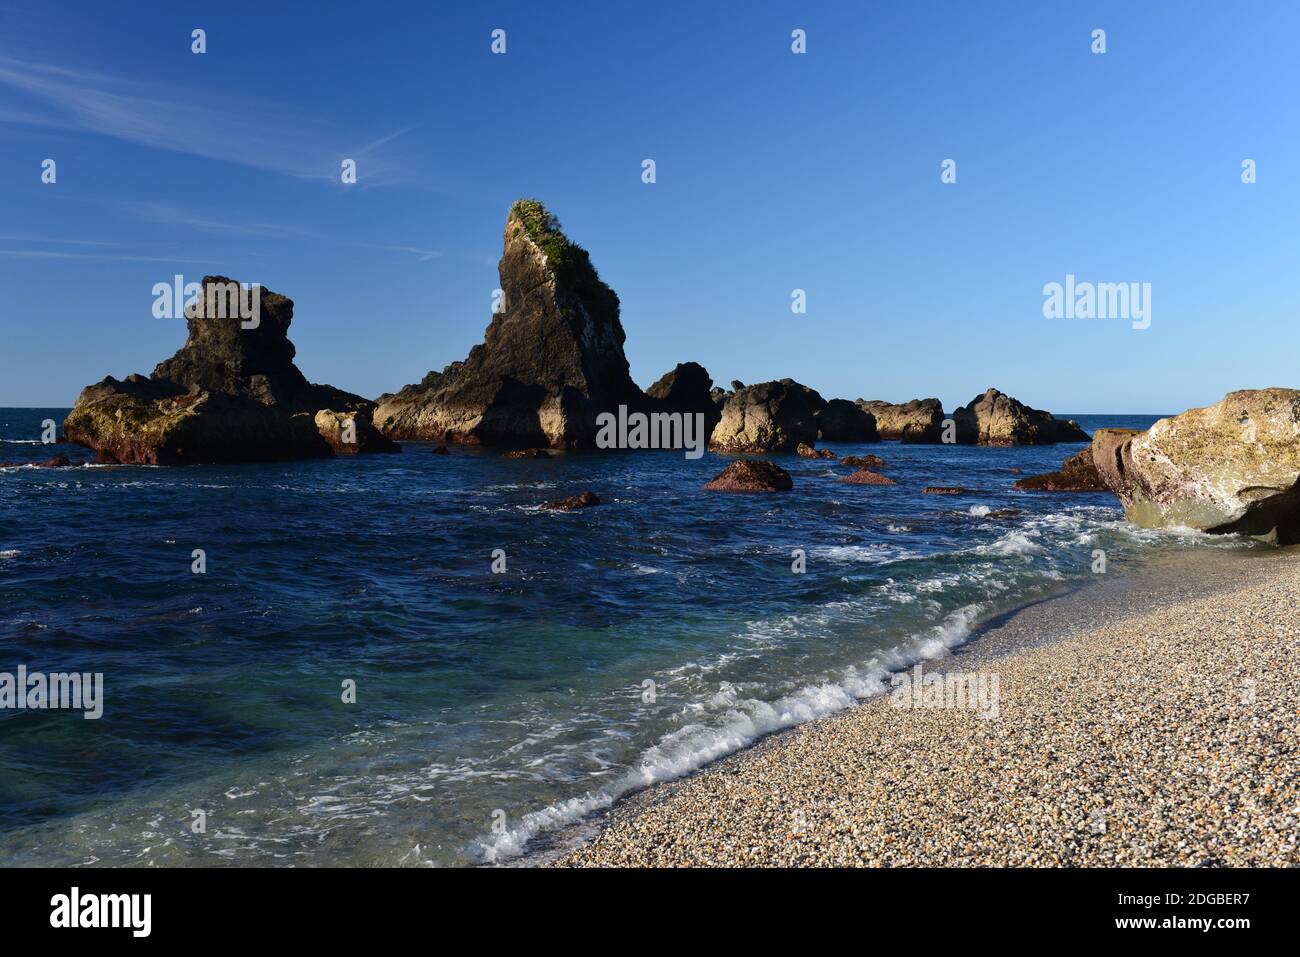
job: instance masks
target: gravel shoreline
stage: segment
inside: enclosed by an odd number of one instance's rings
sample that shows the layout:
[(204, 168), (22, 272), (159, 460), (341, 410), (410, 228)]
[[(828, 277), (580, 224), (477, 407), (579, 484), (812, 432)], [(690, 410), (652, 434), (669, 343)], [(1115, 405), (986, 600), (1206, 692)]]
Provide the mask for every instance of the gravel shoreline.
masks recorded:
[[(1077, 599), (1044, 602), (1015, 614), (951, 657), (924, 664), (924, 673), (983, 679), (984, 707), (900, 707), (887, 696), (778, 735), (685, 779), (653, 788), (616, 805), (594, 840), (553, 862), (560, 866), (1215, 866), (1300, 864), (1300, 556), (1294, 549), (1263, 554), (1215, 556), (1153, 578), (1103, 586)], [(1070, 627), (1083, 599), (1100, 627)]]

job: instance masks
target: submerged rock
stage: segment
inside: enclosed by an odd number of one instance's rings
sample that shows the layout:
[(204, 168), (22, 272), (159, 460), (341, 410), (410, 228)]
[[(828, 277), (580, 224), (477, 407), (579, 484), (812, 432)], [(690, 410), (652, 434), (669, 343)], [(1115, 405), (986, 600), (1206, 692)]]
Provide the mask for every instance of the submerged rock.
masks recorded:
[[(353, 414), (359, 421), (367, 419), (373, 404), (360, 396), (308, 381), (293, 363), (295, 349), (287, 334), (293, 315), (293, 300), (263, 288), (255, 327), (244, 328), (239, 315), (251, 300), (238, 284), (225, 277), (205, 277), (198, 300), (186, 309), (188, 332), (186, 343), (173, 357), (159, 364), (150, 378), (134, 374), (121, 381), (110, 377), (83, 390), (64, 425), (68, 440), (95, 449), (101, 462), (162, 465), (258, 461), (331, 456), (331, 442), (316, 428), (316, 414), (320, 409)], [(391, 452), (397, 448), (390, 443), (370, 447)]]
[(721, 473), (703, 487), (707, 490), (772, 492), (777, 491), (789, 491), (794, 487), (790, 474), (774, 463), (764, 460), (750, 460), (746, 459), (733, 462)]
[(855, 403), (859, 408), (873, 416), (879, 438), (907, 443), (940, 443), (942, 434), (944, 415), (941, 402), (936, 398), (927, 398), (896, 404), (875, 400), (868, 401), (860, 399)]
[(647, 401), (629, 375), (618, 296), (599, 277), (586, 251), (566, 238), (557, 220), (536, 200), (519, 200), (510, 209), (504, 232), (504, 250), (498, 267), (504, 308), (491, 319), (482, 344), (475, 346), (464, 361), (456, 362), (393, 395), (379, 397), (373, 423), (389, 438), (494, 445), (532, 444), (554, 448), (595, 447), (597, 414), (616, 411), (620, 403), (639, 410)]
[(1098, 430), (1092, 445), (1094, 464), (1109, 489), (1118, 495), (1129, 520), (1143, 527), (1185, 526), (1213, 533), (1240, 533), (1283, 544), (1300, 543), (1300, 391), (1280, 388), (1234, 391), (1216, 404), (1157, 421), (1148, 431)]
[(1093, 462), (1093, 453), (1091, 445), (1065, 461), (1059, 471), (1032, 476), (1017, 480), (1012, 487), (1022, 490), (1065, 492), (1103, 492), (1109, 490)]
[(966, 494), (970, 491), (964, 487), (952, 486), (932, 486), (923, 488), (923, 494), (952, 495), (959, 495)]
[(894, 480), (874, 472), (864, 467), (851, 474), (838, 480), (843, 483), (881, 486), (897, 484)]
[(800, 443), (814, 445), (818, 435), (817, 414), (827, 404), (816, 391), (788, 378), (737, 389), (727, 400), (720, 419), (712, 434), (710, 447), (716, 451), (728, 453), (761, 452), (793, 452)]
[(594, 493), (590, 491), (584, 491), (578, 495), (543, 503), (540, 507), (544, 509), (570, 511), (602, 504), (600, 498)]
[(956, 438), (958, 443), (997, 446), (1036, 444), (1054, 444), (1060, 441), (1088, 441), (1089, 437), (1073, 422), (1060, 422), (1047, 412), (1031, 408), (994, 388), (990, 388), (967, 405), (957, 409), (952, 417), (956, 425)]
[(820, 437), (826, 441), (839, 442), (875, 442), (880, 440), (874, 415), (854, 403), (843, 399), (830, 399), (819, 413), (817, 419)]

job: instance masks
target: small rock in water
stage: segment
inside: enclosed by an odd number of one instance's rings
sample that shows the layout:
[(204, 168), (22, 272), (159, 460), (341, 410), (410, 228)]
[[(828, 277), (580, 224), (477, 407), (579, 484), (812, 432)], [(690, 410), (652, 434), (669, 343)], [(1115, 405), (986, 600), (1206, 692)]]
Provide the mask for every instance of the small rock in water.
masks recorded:
[(545, 459), (551, 457), (551, 453), (545, 450), (536, 448), (515, 450), (504, 453), (503, 458), (508, 459)]
[(819, 450), (806, 443), (800, 442), (796, 449), (797, 454), (801, 457), (816, 459), (835, 459), (836, 457), (832, 451), (823, 449)]
[(449, 455), (449, 450), (446, 445), (440, 445), (431, 450), (431, 454), (440, 455)]
[(861, 456), (845, 456), (840, 460), (842, 464), (863, 468), (883, 468), (888, 467), (886, 462), (879, 456), (872, 454)]
[(568, 511), (599, 505), (601, 501), (596, 494), (588, 490), (578, 495), (559, 500), (552, 501), (544, 503), (541, 507), (545, 509), (563, 510)]
[(707, 490), (736, 491), (789, 491), (794, 487), (789, 473), (774, 463), (763, 460), (739, 460), (732, 463), (721, 473), (703, 487)]
[(893, 485), (897, 483), (893, 480), (864, 467), (851, 474), (838, 480), (843, 483), (870, 485)]

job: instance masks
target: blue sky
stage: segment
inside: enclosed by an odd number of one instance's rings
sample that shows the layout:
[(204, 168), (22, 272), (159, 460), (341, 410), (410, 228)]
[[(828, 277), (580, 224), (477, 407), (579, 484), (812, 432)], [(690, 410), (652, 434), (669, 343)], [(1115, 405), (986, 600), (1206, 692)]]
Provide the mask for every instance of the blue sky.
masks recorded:
[[(543, 198), (621, 297), (632, 376), (645, 387), (678, 361), (699, 360), (720, 383), (794, 376), (830, 397), (902, 399), (938, 395), (950, 409), (991, 385), (1056, 412), (1167, 412), (1212, 402), (1234, 388), (1300, 385), (1295, 369), (1300, 69), (1294, 51), (1300, 8), (1296, 3), (952, 3), (498, 4), (380, 4), (154, 3), (4, 4), (0, 21), (0, 406), (71, 405), (80, 388), (109, 374), (147, 373), (185, 341), (184, 322), (151, 316), (153, 283), (220, 272), (294, 298), (298, 364), (309, 377), (374, 397), (463, 357), (488, 325), (505, 213), (517, 196)], [(1042, 287), (1070, 273), (1085, 281), (1152, 283), (1152, 324), (1044, 319)], [(341, 160), (357, 159), (358, 184), (339, 182)], [(790, 313), (792, 289), (807, 290), (808, 314)], [(507, 55), (490, 53), (490, 32), (507, 30)], [(791, 29), (807, 30), (807, 54), (790, 52)], [(40, 183), (42, 159), (57, 160), (57, 184)], [(193, 28), (207, 30), (207, 54), (190, 53)], [(957, 184), (940, 183), (940, 163), (957, 160)], [(1092, 29), (1106, 29), (1107, 53), (1090, 52)], [(1257, 161), (1258, 183), (1240, 182), (1244, 158)], [(642, 159), (657, 161), (657, 183), (641, 183)]]

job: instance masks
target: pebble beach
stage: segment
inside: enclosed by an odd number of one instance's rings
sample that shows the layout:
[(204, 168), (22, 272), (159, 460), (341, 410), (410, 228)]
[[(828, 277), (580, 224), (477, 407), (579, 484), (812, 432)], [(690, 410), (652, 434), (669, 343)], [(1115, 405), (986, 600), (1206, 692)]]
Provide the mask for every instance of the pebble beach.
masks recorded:
[(1300, 864), (1300, 751), (1300, 557), (1293, 549), (1166, 576), (1161, 582), (1099, 590), (1087, 598), (1088, 623), (1073, 629), (1086, 599), (1046, 602), (1012, 617), (952, 656), (926, 664), (929, 670), (997, 680), (997, 715), (972, 707), (921, 706), (888, 694), (766, 740), (689, 778), (653, 788), (617, 805), (593, 840), (554, 861), (561, 866), (928, 866), (1292, 866)]

